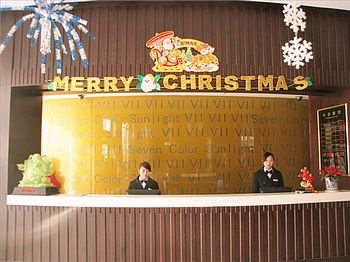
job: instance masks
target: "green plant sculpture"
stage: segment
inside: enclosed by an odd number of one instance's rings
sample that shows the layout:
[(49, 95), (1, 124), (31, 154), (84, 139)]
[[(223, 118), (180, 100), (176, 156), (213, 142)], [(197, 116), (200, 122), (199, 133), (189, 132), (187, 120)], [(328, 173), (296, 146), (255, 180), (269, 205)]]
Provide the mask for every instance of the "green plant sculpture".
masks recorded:
[(53, 175), (54, 170), (53, 165), (49, 158), (45, 155), (41, 156), (40, 154), (36, 153), (30, 155), (28, 159), (23, 162), (25, 163), (17, 164), (18, 168), (23, 174), (23, 178), (20, 182), (18, 186), (21, 187), (59, 187), (59, 184)]

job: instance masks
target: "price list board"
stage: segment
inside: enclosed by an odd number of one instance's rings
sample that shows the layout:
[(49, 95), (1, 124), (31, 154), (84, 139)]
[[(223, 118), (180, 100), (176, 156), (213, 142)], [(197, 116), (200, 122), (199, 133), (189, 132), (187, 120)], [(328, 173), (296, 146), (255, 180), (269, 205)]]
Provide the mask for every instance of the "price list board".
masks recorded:
[(347, 108), (347, 104), (343, 104), (335, 106), (321, 109), (317, 110), (318, 129), (319, 159), (319, 168), (324, 170), (324, 167), (334, 166), (344, 173), (350, 175), (349, 166), (349, 152), (348, 129)]

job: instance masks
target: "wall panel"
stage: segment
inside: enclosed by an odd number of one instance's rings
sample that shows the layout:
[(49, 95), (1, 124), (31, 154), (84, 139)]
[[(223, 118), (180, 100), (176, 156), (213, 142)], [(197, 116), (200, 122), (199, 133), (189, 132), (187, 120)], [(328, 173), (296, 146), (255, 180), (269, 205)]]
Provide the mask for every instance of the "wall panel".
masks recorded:
[[(350, 87), (349, 68), (349, 12), (325, 9), (305, 8), (307, 15), (307, 30), (304, 37), (313, 43), (315, 59), (296, 73), (313, 76), (315, 95), (326, 95), (326, 89), (336, 94), (325, 98), (314, 97), (309, 110), (310, 118), (310, 136), (311, 170), (317, 171), (317, 132), (312, 126), (316, 126), (314, 117), (317, 108), (344, 102), (349, 97), (349, 93), (344, 91)], [(101, 6), (107, 6), (116, 21), (113, 25), (109, 24), (108, 28), (112, 33), (107, 36), (106, 43), (115, 42), (108, 50), (112, 73), (116, 75), (124, 75), (128, 64), (135, 64), (135, 61), (127, 61), (126, 46), (126, 6), (137, 4), (144, 6), (147, 19), (147, 26), (150, 35), (165, 29), (166, 15), (158, 16), (159, 5), (163, 5), (171, 9), (175, 5), (179, 11), (184, 13), (184, 18), (177, 19), (173, 29), (181, 36), (190, 36), (194, 38), (198, 36), (198, 11), (203, 4), (198, 2), (168, 3), (124, 3), (120, 1), (112, 3), (101, 2), (80, 4), (75, 6), (74, 13), (89, 21), (88, 26), (94, 34), (98, 34), (100, 26), (98, 13)], [(7, 180), (9, 174), (8, 170), (10, 98), (10, 90), (12, 85), (40, 85), (55, 75), (52, 56), (49, 60), (47, 75), (40, 75), (38, 46), (30, 46), (30, 42), (25, 36), (29, 21), (15, 35), (0, 57), (1, 72), (1, 153), (0, 202), (2, 210), (6, 209)], [(215, 39), (209, 39), (209, 43), (217, 43), (215, 51), (220, 60), (222, 74), (233, 73), (237, 75), (247, 74), (245, 62), (240, 57), (240, 52), (251, 51), (244, 48), (243, 39), (238, 32), (239, 28), (243, 28), (242, 33), (249, 25), (242, 24), (239, 18), (243, 15), (242, 6), (253, 6), (260, 15), (254, 30), (264, 21), (275, 19), (279, 23), (272, 26), (281, 33), (280, 41), (272, 42), (275, 50), (279, 50), (281, 44), (290, 39), (291, 34), (281, 21), (282, 6), (251, 3), (237, 3), (233, 1), (229, 3), (225, 2), (212, 4), (209, 10), (217, 10), (214, 18), (212, 14), (213, 28), (221, 28), (210, 35), (215, 35)], [(265, 46), (262, 34), (259, 30), (253, 34), (259, 36), (254, 39), (254, 66), (252, 70), (263, 74), (280, 72), (289, 76), (294, 76), (296, 71), (286, 66), (280, 57), (271, 62), (262, 50)], [(79, 60), (73, 63), (69, 56), (63, 56), (63, 75), (76, 75), (93, 76), (98, 75), (98, 67), (96, 41), (89, 41), (83, 36), (83, 41), (90, 59), (90, 67), (83, 70)], [(12, 231), (8, 231), (6, 224), (6, 212), (1, 212), (0, 223), (1, 230), (11, 233), (0, 235), (0, 259), (4, 258), (5, 254), (14, 254), (15, 250), (11, 251)], [(22, 17), (27, 12), (5, 12), (0, 15), (1, 23), (0, 38), (4, 39), (5, 35), (18, 18)], [(312, 241), (316, 247), (311, 251), (316, 257), (323, 252), (322, 247), (321, 228), (314, 227)], [(59, 235), (60, 261), (68, 261), (67, 236)], [(137, 73), (151, 72), (151, 63), (146, 56)], [(31, 232), (31, 224), (33, 220), (33, 213), (30, 208), (24, 212), (32, 214), (26, 217), (25, 232)], [(27, 248), (24, 255), (24, 260), (33, 260), (34, 248)], [(350, 234), (344, 234), (344, 242), (344, 253), (349, 252)], [(334, 49), (323, 48), (324, 41), (329, 37), (334, 41)], [(319, 209), (312, 209), (314, 223), (319, 223)], [(342, 188), (350, 188), (350, 179), (344, 179), (341, 184)], [(64, 232), (68, 227), (59, 220), (60, 232)], [(344, 224), (349, 228), (349, 216), (343, 215)], [(25, 242), (31, 241), (33, 235), (28, 233), (25, 237)], [(324, 28), (329, 26), (335, 29), (322, 34)], [(192, 246), (184, 251), (194, 255)], [(116, 254), (121, 258), (125, 258), (125, 252)], [(341, 93), (337, 93), (337, 86), (342, 87)], [(271, 9), (270, 13), (266, 14), (264, 10)], [(318, 184), (318, 188), (322, 189), (323, 184)], [(144, 53), (149, 54), (143, 45)], [(258, 256), (264, 255), (265, 249)], [(257, 18), (251, 16), (249, 21)], [(229, 254), (236, 252), (230, 249)], [(187, 237), (184, 241), (191, 242)], [(27, 65), (21, 62), (27, 60)], [(122, 213), (120, 219), (125, 219)], [(4, 251), (9, 246), (8, 253)], [(107, 27), (104, 23), (100, 27)], [(92, 253), (96, 250), (91, 247)], [(122, 228), (119, 232), (125, 232)]]
[[(309, 116), (310, 124), (309, 122), (310, 132), (310, 143), (309, 141), (310, 149), (311, 163), (310, 170), (315, 172), (319, 169), (318, 140), (317, 117), (316, 111), (319, 109), (341, 104), (349, 103), (350, 92), (350, 88), (344, 88), (338, 92), (338, 93), (319, 98), (315, 97), (310, 97), (309, 102)], [(350, 189), (350, 176), (342, 178), (340, 182), (340, 188), (345, 189)], [(324, 190), (325, 186), (324, 183), (317, 179), (314, 182), (314, 186), (320, 190)], [(350, 108), (348, 105), (348, 110), (347, 115), (350, 116)], [(348, 142), (349, 140), (349, 133), (348, 135)]]
[(250, 192), (252, 177), (255, 171), (261, 168), (261, 155), (266, 151), (274, 152), (276, 159), (276, 168), (282, 171), (285, 185), (298, 189), (300, 181), (295, 172), (304, 166), (308, 166), (308, 150), (304, 148), (308, 141), (307, 99), (300, 101), (284, 98), (237, 97), (225, 95), (216, 96), (164, 95), (145, 96), (87, 97), (81, 99), (72, 97), (44, 96), (42, 121), (43, 125), (41, 154), (49, 155), (54, 163), (56, 177), (62, 185), (60, 193), (79, 194), (124, 194), (130, 181), (137, 177), (138, 164), (142, 161), (150, 161), (152, 168), (152, 177), (158, 181), (162, 194), (188, 194)]
[[(182, 208), (83, 208), (8, 206), (8, 242), (6, 253), (6, 260), (63, 261), (131, 261), (270, 261), (304, 260), (309, 259), (332, 259), (332, 261), (343, 261), (350, 257), (349, 238), (344, 235), (349, 229), (348, 215), (350, 211), (349, 202), (332, 202), (328, 203), (297, 204), (272, 206)], [(28, 231), (24, 234), (17, 231), (26, 227), (26, 222), (33, 218), (33, 238), (27, 238)], [(32, 257), (27, 251), (33, 250)]]
[[(220, 65), (219, 74), (249, 75), (266, 74), (283, 74), (290, 78), (298, 74), (311, 76), (314, 83), (314, 88), (328, 89), (328, 86), (349, 86), (350, 54), (349, 47), (349, 36), (347, 29), (349, 22), (348, 12), (344, 11), (303, 7), (307, 17), (306, 22), (306, 30), (299, 35), (313, 44), (314, 59), (304, 67), (299, 70), (289, 67), (283, 62), (281, 47), (293, 37), (292, 31), (286, 27), (283, 21), (282, 5), (247, 3), (235, 1), (225, 2), (159, 2), (155, 3), (139, 2), (127, 2), (114, 1), (99, 3), (82, 3), (74, 7), (73, 13), (89, 22), (87, 26), (97, 38), (90, 42), (85, 35), (81, 35), (90, 63), (89, 69), (83, 69), (80, 58), (73, 62), (68, 54), (63, 56), (63, 75), (97, 76), (102, 77), (108, 75), (133, 75), (149, 73), (152, 62), (149, 56), (149, 49), (145, 46), (145, 42), (156, 33), (167, 30), (173, 30), (180, 38), (194, 38), (208, 43), (216, 48), (215, 54), (219, 57)], [(31, 46), (25, 35), (28, 26), (26, 22), (16, 33), (13, 40), (15, 52), (12, 75), (12, 85), (24, 85), (43, 84), (46, 80), (53, 79), (55, 72), (53, 55), (48, 55), (48, 73), (42, 77), (40, 73), (39, 45)], [(25, 12), (17, 12), (15, 17), (20, 18)], [(6, 32), (1, 32), (2, 39)], [(323, 74), (317, 75), (318, 70)]]

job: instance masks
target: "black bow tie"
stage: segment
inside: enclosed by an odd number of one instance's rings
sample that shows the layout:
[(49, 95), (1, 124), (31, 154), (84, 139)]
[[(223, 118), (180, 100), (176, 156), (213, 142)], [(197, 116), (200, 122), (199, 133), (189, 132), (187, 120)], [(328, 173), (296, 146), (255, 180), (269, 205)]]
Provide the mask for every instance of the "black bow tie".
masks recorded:
[(270, 174), (268, 173), (272, 174), (272, 170), (266, 170), (265, 173), (268, 174)]
[(147, 180), (140, 180), (140, 183), (147, 183)]

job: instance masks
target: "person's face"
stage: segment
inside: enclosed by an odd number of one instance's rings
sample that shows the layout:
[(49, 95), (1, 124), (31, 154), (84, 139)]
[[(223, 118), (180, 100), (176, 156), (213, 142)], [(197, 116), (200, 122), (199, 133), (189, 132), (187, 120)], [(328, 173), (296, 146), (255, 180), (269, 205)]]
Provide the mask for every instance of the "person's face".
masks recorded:
[(267, 157), (266, 159), (263, 163), (264, 167), (269, 170), (273, 167), (274, 161), (273, 157), (271, 156)]
[(151, 172), (147, 169), (143, 167), (142, 166), (139, 170), (139, 172), (140, 178), (144, 180), (145, 179), (147, 179), (150, 173)]

